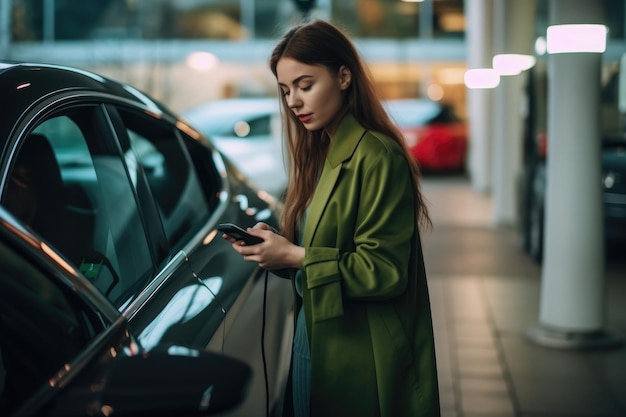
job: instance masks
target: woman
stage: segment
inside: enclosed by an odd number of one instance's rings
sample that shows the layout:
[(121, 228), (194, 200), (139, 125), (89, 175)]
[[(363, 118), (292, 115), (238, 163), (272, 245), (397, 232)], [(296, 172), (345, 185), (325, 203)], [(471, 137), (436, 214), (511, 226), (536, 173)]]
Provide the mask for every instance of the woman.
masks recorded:
[(259, 244), (249, 245), (224, 235), (244, 258), (268, 270), (289, 270), (297, 294), (298, 308), (289, 399), (286, 414), (298, 416), (416, 417), (440, 415), (435, 356), (428, 292), (418, 227), (431, 225), (420, 187), (419, 169), (407, 150), (401, 137), (382, 107), (364, 65), (350, 40), (336, 27), (324, 21), (316, 20), (288, 30), (271, 54), (270, 65), (280, 88), (290, 160), (290, 175), (279, 234), (262, 222), (247, 230), (265, 241)]

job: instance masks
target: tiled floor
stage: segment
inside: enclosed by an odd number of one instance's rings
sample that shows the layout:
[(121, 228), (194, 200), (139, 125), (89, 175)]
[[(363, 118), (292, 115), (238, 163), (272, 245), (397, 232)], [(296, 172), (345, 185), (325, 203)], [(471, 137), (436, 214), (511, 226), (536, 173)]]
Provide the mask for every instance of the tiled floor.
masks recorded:
[[(538, 323), (541, 276), (541, 269), (523, 253), (515, 229), (492, 226), (490, 198), (473, 193), (468, 182), (461, 178), (428, 178), (424, 180), (423, 190), (429, 202), (435, 228), (422, 236), (429, 281), (437, 347), (442, 413), (443, 417), (609, 417), (626, 416), (626, 345), (611, 349), (585, 351), (548, 348), (530, 342), (524, 337), (525, 331)], [(606, 329), (621, 337), (626, 337), (626, 263), (620, 259), (607, 260), (606, 283)]]

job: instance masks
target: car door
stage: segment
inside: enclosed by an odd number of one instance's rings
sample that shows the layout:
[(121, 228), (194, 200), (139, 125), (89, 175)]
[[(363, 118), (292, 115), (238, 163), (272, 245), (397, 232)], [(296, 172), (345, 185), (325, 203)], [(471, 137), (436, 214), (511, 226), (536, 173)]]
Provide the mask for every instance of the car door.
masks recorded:
[[(33, 240), (11, 238), (5, 231), (3, 223), (0, 234), (0, 415), (48, 415), (53, 408), (59, 391), (85, 367), (87, 363), (95, 361), (107, 362), (113, 359), (117, 351), (130, 347), (132, 342), (128, 337), (123, 320), (117, 319), (115, 310), (104, 301), (82, 296), (83, 289), (65, 277), (62, 267), (46, 258), (46, 254), (54, 254), (43, 245), (38, 245)], [(87, 404), (76, 404), (76, 406), (86, 408)], [(11, 225), (12, 230), (18, 230), (15, 225)], [(2, 223), (6, 221), (2, 215)]]
[[(163, 342), (210, 348), (261, 365), (261, 305), (266, 300), (257, 266), (243, 261), (218, 234), (216, 227), (221, 220), (249, 226), (260, 220), (275, 225), (275, 216), (267, 203), (240, 180), (230, 178), (219, 156), (189, 129), (164, 115), (142, 107), (108, 98), (100, 103), (91, 98), (66, 97), (34, 109), (28, 123), (21, 127), (4, 163), (4, 185), (1, 203), (79, 269), (85, 276), (129, 321), (130, 328), (146, 350)], [(288, 360), (289, 327), (283, 324), (289, 313), (291, 294), (290, 282), (282, 279), (277, 312), (271, 315), (273, 322), (270, 356)], [(271, 376), (279, 375), (281, 388), (286, 367), (280, 366)], [(234, 328), (254, 329), (254, 333), (230, 332)], [(255, 373), (255, 384), (263, 384), (262, 372)], [(272, 388), (272, 399), (281, 390)]]
[[(152, 217), (151, 213), (156, 212), (156, 222), (164, 240), (156, 246), (155, 261), (159, 272), (140, 295), (124, 310), (133, 330), (144, 347), (149, 348), (158, 343), (177, 343), (205, 347), (230, 309), (223, 297), (224, 288), (232, 288), (236, 297), (245, 283), (246, 277), (225, 284), (221, 272), (228, 263), (222, 264), (215, 253), (226, 252), (220, 238), (215, 246), (212, 241), (216, 236), (216, 230), (212, 225), (225, 209), (225, 204), (220, 198), (224, 185), (224, 179), (215, 166), (211, 149), (204, 147), (196, 148), (194, 154), (196, 164), (183, 140), (183, 134), (173, 122), (131, 107), (109, 105), (107, 108), (120, 144), (120, 149), (129, 167), (133, 167), (135, 182), (147, 184), (149, 197), (140, 199), (144, 218)], [(208, 257), (213, 272), (208, 276), (199, 276), (190, 268), (189, 255), (195, 247), (204, 245), (212, 248)]]
[[(197, 133), (181, 123), (173, 123), (130, 108), (117, 106), (109, 109), (118, 132), (123, 150), (126, 146), (124, 136), (128, 136), (128, 145), (135, 152), (137, 162), (146, 177), (164, 229), (169, 256), (187, 259), (193, 279), (163, 280), (158, 291), (146, 291), (150, 296), (139, 309), (127, 312), (133, 328), (145, 347), (157, 342), (184, 341), (241, 359), (252, 366), (254, 371), (250, 392), (243, 405), (230, 415), (240, 416), (255, 414), (268, 395), (272, 407), (279, 403), (284, 389), (290, 359), (293, 299), (290, 281), (265, 274), (256, 264), (243, 261), (216, 229), (218, 222), (231, 222), (250, 227), (260, 220), (276, 226), (276, 215), (267, 202), (227, 171), (219, 154), (204, 143)], [(156, 320), (150, 311), (159, 311)], [(160, 188), (169, 183), (169, 188)]]
[[(189, 156), (182, 144), (174, 125), (154, 116), (144, 116), (146, 110), (128, 105), (118, 114), (113, 104), (102, 105), (87, 99), (82, 103), (57, 101), (48, 113), (39, 108), (35, 114), (45, 114), (38, 118), (34, 117), (15, 147), (2, 197), (3, 204), (69, 260), (129, 319), (134, 331), (148, 348), (164, 341), (204, 347), (223, 318), (222, 308), (213, 307), (217, 291), (192, 273), (183, 249), (207, 222), (218, 199), (217, 193), (210, 194), (202, 190)], [(177, 331), (171, 329), (197, 314), (205, 316), (196, 327)], [(221, 187), (222, 180), (218, 178), (213, 187)], [(214, 325), (207, 328), (207, 321)]]
[(105, 415), (144, 416), (153, 415), (178, 417), (215, 415), (238, 405), (246, 397), (251, 375), (250, 367), (241, 361), (181, 345), (161, 345), (149, 351), (143, 350), (129, 331), (126, 319), (74, 268), (45, 243), (34, 237), (0, 206), (0, 414), (4, 417), (82, 417), (90, 415)]

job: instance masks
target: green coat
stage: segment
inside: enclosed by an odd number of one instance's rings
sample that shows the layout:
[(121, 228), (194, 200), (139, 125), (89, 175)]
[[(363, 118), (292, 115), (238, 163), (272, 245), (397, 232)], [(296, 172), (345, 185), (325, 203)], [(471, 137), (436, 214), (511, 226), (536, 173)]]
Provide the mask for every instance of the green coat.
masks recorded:
[(401, 148), (388, 137), (364, 130), (350, 114), (342, 120), (331, 143), (326, 162), (310, 207), (302, 239), (306, 254), (302, 261), (304, 305), (311, 351), (312, 375), (311, 417), (351, 416), (414, 417), (439, 415), (439, 398), (432, 325), (427, 284), (419, 233), (416, 227), (413, 193), (409, 168)]

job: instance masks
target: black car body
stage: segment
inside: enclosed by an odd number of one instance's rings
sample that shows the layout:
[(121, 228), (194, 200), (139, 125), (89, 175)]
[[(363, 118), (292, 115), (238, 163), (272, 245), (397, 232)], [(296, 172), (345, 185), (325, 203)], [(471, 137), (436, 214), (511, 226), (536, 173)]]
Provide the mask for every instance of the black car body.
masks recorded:
[(146, 352), (136, 341), (129, 330), (127, 321), (94, 286), (44, 242), (32, 235), (0, 207), (0, 416), (98, 416), (113, 415), (128, 416), (155, 415), (175, 417), (209, 415), (225, 411), (241, 402), (245, 396), (251, 376), (251, 368), (243, 362), (221, 355), (177, 345), (163, 345)]
[[(602, 142), (601, 156), (602, 178), (599, 187), (602, 187), (603, 203), (603, 216), (605, 243), (608, 255), (612, 255), (626, 244), (626, 141), (612, 141), (607, 138)], [(523, 245), (524, 249), (535, 262), (541, 263), (543, 259), (543, 249), (547, 184), (547, 162), (545, 154), (539, 153), (534, 155), (525, 165), (521, 185), (522, 198), (520, 203), (522, 218), (520, 224)]]
[[(527, 116), (523, 142), (524, 154), (523, 167), (518, 190), (519, 196), (520, 232), (523, 248), (535, 262), (541, 263), (543, 259), (544, 228), (547, 181), (549, 138), (547, 134), (547, 74), (536, 69), (537, 73), (531, 73), (527, 87), (529, 102), (529, 111)], [(603, 88), (601, 99), (601, 131), (599, 136), (602, 177), (598, 179), (598, 187), (602, 188), (605, 247), (609, 256), (622, 251), (626, 243), (626, 126), (623, 122), (624, 116), (620, 114), (618, 102), (618, 88), (620, 70), (615, 72)]]
[[(244, 360), (254, 371), (250, 394), (237, 410), (242, 416), (266, 406), (272, 410), (280, 401), (290, 358), (292, 291), (289, 281), (270, 276), (251, 263), (244, 262), (217, 230), (218, 223), (229, 222), (248, 227), (261, 220), (275, 226), (277, 213), (276, 201), (268, 194), (250, 187), (245, 177), (199, 133), (158, 102), (133, 88), (80, 69), (28, 63), (0, 63), (0, 88), (5, 106), (0, 118), (0, 204), (76, 268), (128, 321), (129, 329), (146, 351), (166, 343), (212, 350)], [(269, 308), (264, 301), (271, 297)]]
[(605, 138), (602, 150), (602, 177), (604, 209), (605, 233), (607, 240), (611, 243), (615, 242), (621, 244), (626, 243), (626, 138), (621, 137), (619, 138)]

